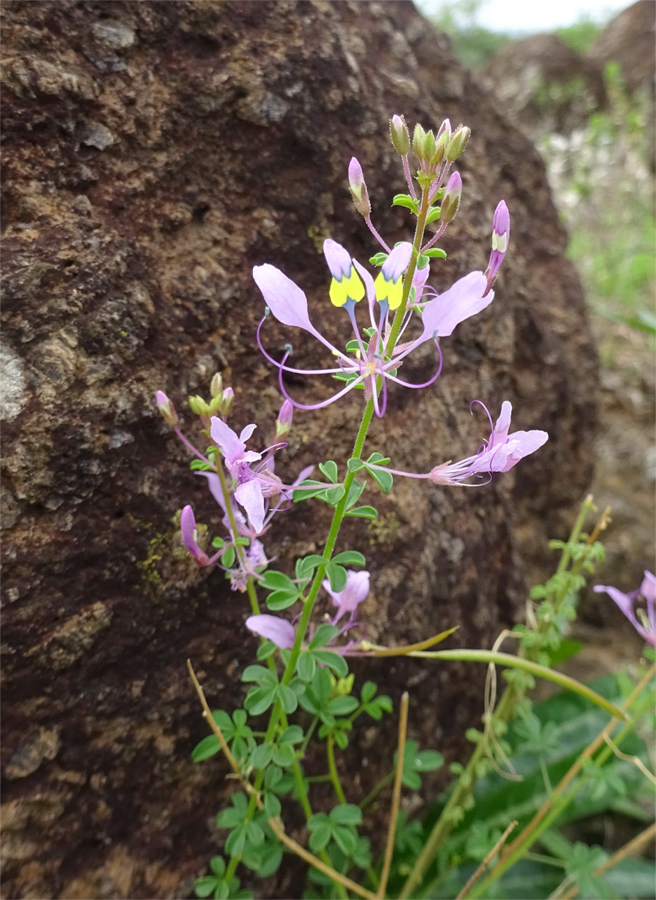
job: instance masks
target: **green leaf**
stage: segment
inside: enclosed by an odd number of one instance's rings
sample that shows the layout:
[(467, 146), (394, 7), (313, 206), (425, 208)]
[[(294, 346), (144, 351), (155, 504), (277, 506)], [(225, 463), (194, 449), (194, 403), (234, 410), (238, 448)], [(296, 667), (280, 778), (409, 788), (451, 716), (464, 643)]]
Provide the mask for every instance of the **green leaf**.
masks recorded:
[(326, 574), (332, 590), (337, 593), (342, 591), (346, 587), (347, 581), (347, 570), (342, 566), (331, 561), (326, 568)]
[(296, 576), (300, 579), (309, 577), (313, 570), (325, 562), (324, 556), (314, 554), (298, 559), (296, 563)]
[(344, 508), (347, 510), (354, 506), (359, 500), (366, 486), (366, 481), (360, 482), (356, 479), (354, 479), (350, 487), (346, 503)]
[(297, 589), (293, 581), (285, 574), (281, 572), (273, 570), (269, 570), (265, 573), (261, 583), (264, 588), (268, 590), (283, 590), (294, 593)]
[(277, 692), (276, 687), (272, 688), (258, 688), (248, 693), (244, 704), (252, 716), (258, 715), (265, 711), (274, 703)]
[(275, 591), (269, 594), (266, 598), (267, 607), (271, 610), (275, 611), (279, 611), (287, 608), (294, 604), (298, 599), (298, 592), (296, 588), (293, 594), (285, 591)]
[(255, 821), (246, 822), (246, 828), (247, 838), (251, 845), (257, 847), (264, 843), (265, 839), (265, 836), (261, 826)]
[(282, 848), (277, 844), (268, 844), (262, 852), (262, 863), (257, 871), (258, 877), (263, 878), (268, 877), (276, 872), (280, 865), (283, 857)]
[(314, 653), (316, 660), (329, 667), (338, 677), (346, 677), (348, 674), (348, 665), (343, 656), (332, 651), (324, 650), (319, 650)]
[(328, 703), (327, 710), (332, 716), (340, 716), (347, 715), (354, 711), (359, 706), (359, 702), (355, 697), (349, 696), (341, 696), (333, 699)]
[(443, 249), (439, 248), (431, 248), (425, 251), (421, 254), (432, 258), (446, 259), (447, 255)]
[(199, 762), (211, 757), (221, 750), (221, 746), (216, 736), (212, 734), (200, 741), (196, 746), (192, 752), (192, 760), (195, 762)]
[(312, 690), (321, 708), (325, 708), (332, 696), (332, 685), (329, 672), (323, 668), (316, 671), (312, 681)]
[(243, 823), (245, 813), (240, 810), (233, 807), (230, 807), (220, 812), (217, 816), (217, 825), (219, 828), (230, 829), (236, 828)]
[(213, 873), (217, 876), (221, 877), (224, 875), (226, 868), (226, 864), (224, 859), (220, 856), (216, 856), (211, 858), (210, 863), (210, 867)]
[(325, 623), (322, 623), (317, 629), (309, 645), (310, 650), (316, 650), (322, 648), (333, 639), (334, 639), (339, 632), (339, 627)]
[(256, 682), (260, 685), (270, 685), (276, 681), (277, 677), (271, 669), (256, 665), (250, 665), (243, 672), (241, 680), (244, 682)]
[(297, 662), (297, 672), (300, 679), (304, 682), (310, 682), (315, 672), (316, 664), (314, 656), (310, 653), (306, 651), (302, 651)]
[(361, 697), (363, 704), (367, 704), (375, 695), (377, 689), (377, 685), (371, 681), (366, 681), (363, 685), (361, 689)]
[(271, 641), (265, 640), (257, 647), (256, 657), (259, 661), (263, 661), (273, 655), (278, 648)]
[(278, 740), (281, 743), (297, 744), (302, 742), (304, 737), (303, 729), (297, 725), (293, 725), (287, 727), (280, 736)]
[(418, 211), (418, 204), (416, 200), (413, 200), (411, 196), (407, 194), (398, 194), (394, 196), (392, 203), (393, 206), (399, 206), (407, 208), (410, 210), (416, 215)]
[(346, 512), (346, 516), (361, 517), (371, 519), (376, 519), (378, 515), (376, 509), (370, 506), (360, 506), (352, 509)]
[(288, 685), (280, 684), (278, 688), (279, 697), (285, 712), (288, 714), (295, 712), (298, 706), (298, 696)]
[(263, 807), (265, 816), (268, 818), (274, 818), (281, 814), (281, 804), (279, 798), (273, 793), (267, 791), (264, 795)]
[(338, 469), (337, 465), (334, 461), (330, 460), (319, 464), (319, 468), (329, 482), (336, 483), (338, 479)]
[(353, 473), (357, 472), (364, 468), (364, 463), (362, 459), (358, 458), (350, 458), (347, 463), (347, 468), (348, 472)]
[(426, 218), (426, 224), (429, 224), (439, 219), (441, 214), (441, 207), (433, 207), (430, 208)]
[(273, 754), (273, 745), (269, 743), (265, 743), (256, 747), (251, 757), (251, 762), (254, 768), (259, 769), (263, 769), (267, 766), (271, 759)]
[(197, 897), (202, 898), (209, 897), (215, 889), (218, 883), (218, 878), (211, 876), (202, 876), (204, 877), (197, 878), (194, 883), (194, 889)]
[(363, 566), (366, 564), (366, 560), (363, 554), (357, 551), (343, 551), (335, 556), (331, 561), (345, 566), (348, 565), (354, 565)]
[(393, 477), (391, 473), (384, 469), (375, 469), (367, 466), (367, 471), (379, 485), (384, 493), (386, 494), (390, 492), (393, 486)]
[(369, 261), (372, 266), (378, 267), (382, 266), (388, 257), (388, 253), (379, 252), (370, 258)]
[(437, 751), (429, 749), (427, 750), (421, 751), (415, 755), (415, 769), (422, 772), (433, 771), (441, 767), (444, 762), (444, 758), (442, 754)]
[(329, 842), (332, 835), (332, 830), (328, 822), (320, 824), (316, 829), (311, 832), (309, 839), (309, 846), (311, 851), (316, 854), (325, 848)]
[(333, 837), (337, 845), (347, 857), (350, 857), (355, 850), (357, 845), (357, 836), (350, 828), (339, 825), (332, 828)]
[(232, 567), (235, 561), (235, 550), (233, 546), (229, 546), (222, 556), (221, 561), (222, 565), (228, 569)]
[(225, 843), (225, 852), (232, 857), (237, 856), (241, 856), (246, 844), (246, 832), (244, 827), (242, 826), (231, 832)]
[(329, 816), (330, 820), (335, 824), (340, 825), (358, 825), (362, 823), (362, 812), (358, 806), (351, 804), (342, 804), (335, 807), (330, 811)]

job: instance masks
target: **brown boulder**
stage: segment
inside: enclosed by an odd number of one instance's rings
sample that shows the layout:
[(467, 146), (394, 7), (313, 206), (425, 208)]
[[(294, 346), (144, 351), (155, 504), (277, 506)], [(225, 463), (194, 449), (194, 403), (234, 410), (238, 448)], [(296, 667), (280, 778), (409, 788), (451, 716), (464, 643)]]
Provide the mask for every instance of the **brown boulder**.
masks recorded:
[[(193, 766), (189, 751), (206, 733), (184, 663), (191, 656), (213, 707), (235, 708), (244, 696), (239, 673), (256, 646), (243, 627), (248, 607), (217, 572), (197, 569), (182, 548), (173, 516), (188, 501), (215, 534), (221, 520), (201, 480), (187, 471), (188, 456), (161, 420), (152, 398), (161, 387), (183, 411), (188, 393), (205, 392), (215, 369), (228, 370), (237, 395), (233, 425), (256, 421), (265, 441), (280, 401), (273, 373), (258, 354), (253, 334), (263, 306), (250, 274), (253, 263), (278, 264), (308, 292), (316, 326), (343, 336), (343, 324), (326, 304), (327, 273), (318, 249), (331, 234), (364, 261), (376, 248), (347, 196), (346, 165), (355, 152), (364, 166), (378, 226), (392, 241), (409, 236), (409, 218), (389, 201), (402, 186), (398, 161), (386, 135), (388, 115), (399, 112), (428, 126), (446, 117), (471, 124), (475, 132), (460, 167), (465, 185), (464, 204), (444, 244), (450, 255), (432, 279), (439, 288), (487, 262), (492, 212), (503, 196), (513, 215), (512, 245), (491, 311), (465, 323), (443, 348), (447, 366), (436, 388), (411, 398), (393, 391), (387, 417), (372, 429), (371, 450), (391, 447), (396, 465), (420, 471), (477, 447), (486, 425), (466, 413), (470, 399), (516, 402), (516, 427), (545, 427), (551, 442), (517, 471), (478, 491), (427, 489), (420, 482), (399, 482), (389, 497), (372, 496), (381, 511), (378, 523), (349, 522), (339, 543), (368, 555), (373, 589), (365, 610), (371, 636), (390, 643), (416, 639), (460, 622), (457, 644), (489, 647), (498, 631), (523, 613), (526, 562), (535, 562), (547, 536), (564, 535), (590, 478), (597, 364), (579, 282), (564, 254), (566, 241), (538, 154), (448, 53), (410, 3), (208, 2), (4, 2), (4, 289), (2, 371), (5, 382), (4, 463), (4, 895), (8, 897), (183, 897), (221, 844), (212, 820), (230, 786), (218, 761)], [(460, 665), (433, 669), (402, 663), (366, 670), (395, 698), (412, 681), (412, 734), (449, 753), (482, 710), (482, 671)], [(297, 416), (282, 474), (329, 456), (344, 466), (362, 407), (356, 397), (325, 412)], [(267, 539), (267, 552), (284, 560), (312, 551), (329, 517), (317, 503), (291, 510)], [(356, 801), (389, 765), (379, 739), (363, 729), (351, 747), (343, 773)], [(308, 399), (320, 389), (303, 381), (295, 391)], [(432, 364), (428, 355), (417, 361), (418, 376)], [(390, 722), (383, 746), (394, 745)], [(308, 343), (298, 362), (312, 359)]]
[(590, 113), (607, 108), (608, 103), (602, 69), (597, 63), (581, 56), (554, 34), (538, 34), (512, 42), (496, 53), (480, 72), (483, 82), (497, 98), (505, 112), (535, 139), (547, 133), (569, 134), (575, 129), (585, 125)]

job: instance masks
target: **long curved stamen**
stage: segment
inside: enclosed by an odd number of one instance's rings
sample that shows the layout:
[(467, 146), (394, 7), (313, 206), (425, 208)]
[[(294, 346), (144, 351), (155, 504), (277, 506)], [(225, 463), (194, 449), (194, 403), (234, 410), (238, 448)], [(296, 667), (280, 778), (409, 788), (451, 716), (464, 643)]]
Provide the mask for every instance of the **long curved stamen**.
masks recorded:
[[(475, 399), (470, 402), (469, 406), (469, 410), (473, 415), (472, 407), (475, 403), (482, 407), (486, 414), (490, 425), (491, 439), (493, 443), (494, 429), (494, 425), (489, 411), (485, 404), (481, 401)], [(488, 446), (491, 447), (492, 443)]]
[(419, 389), (427, 387), (434, 383), (441, 374), (443, 362), (443, 357), (437, 341), (435, 341), (439, 356), (439, 362), (438, 367), (434, 375), (429, 380), (424, 383), (418, 384), (408, 382), (388, 373), (385, 373), (385, 378), (390, 380), (402, 386), (414, 389)]
[(388, 392), (387, 389), (387, 378), (383, 378), (382, 385), (381, 393), (382, 397), (380, 417), (382, 418), (386, 412)]
[[(261, 320), (258, 326), (256, 333), (256, 338), (259, 348), (266, 360), (279, 369), (284, 368), (285, 371), (294, 374), (306, 375), (335, 374), (344, 370), (340, 368), (312, 369), (299, 369), (287, 366), (271, 357), (262, 344), (260, 333), (262, 325), (266, 319), (266, 317)], [(334, 352), (338, 355), (339, 362), (345, 362), (352, 365), (352, 361), (342, 353), (333, 348)], [(290, 355), (286, 354), (285, 358)]]
[(345, 307), (349, 316), (362, 358), (365, 358), (365, 351), (355, 317), (355, 310), (354, 312), (355, 302), (346, 302)]
[[(350, 384), (326, 400), (316, 404), (302, 404), (293, 399), (286, 390), (283, 380), (283, 367), (279, 367), (279, 385), (282, 395), (293, 404), (295, 408), (307, 410), (313, 410), (323, 408), (329, 405), (344, 396), (365, 379), (363, 375), (359, 376)], [(288, 354), (287, 352), (283, 358), (283, 366)]]

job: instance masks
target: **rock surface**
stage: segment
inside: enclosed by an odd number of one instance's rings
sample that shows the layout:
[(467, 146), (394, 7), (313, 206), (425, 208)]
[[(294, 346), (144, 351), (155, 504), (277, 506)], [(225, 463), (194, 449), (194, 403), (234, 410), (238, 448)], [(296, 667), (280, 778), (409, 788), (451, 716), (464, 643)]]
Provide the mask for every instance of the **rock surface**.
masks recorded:
[[(181, 548), (173, 516), (184, 503), (193, 502), (198, 518), (218, 533), (220, 516), (153, 404), (155, 390), (164, 389), (182, 411), (188, 393), (205, 392), (214, 371), (222, 370), (237, 392), (233, 425), (256, 421), (266, 442), (280, 401), (273, 374), (257, 352), (253, 333), (263, 307), (249, 270), (265, 260), (280, 266), (308, 292), (315, 324), (335, 337), (346, 333), (326, 303), (327, 274), (318, 248), (330, 234), (364, 261), (376, 248), (348, 198), (345, 174), (352, 153), (363, 162), (378, 227), (391, 241), (409, 237), (409, 221), (389, 200), (402, 186), (397, 159), (386, 137), (387, 118), (397, 111), (429, 127), (446, 117), (471, 124), (475, 132), (460, 167), (466, 187), (461, 210), (444, 243), (450, 257), (432, 279), (438, 289), (487, 262), (492, 211), (503, 196), (513, 216), (513, 243), (490, 311), (463, 325), (444, 347), (446, 365), (437, 387), (416, 397), (392, 393), (388, 414), (372, 431), (370, 449), (393, 448), (395, 465), (420, 471), (476, 448), (487, 426), (466, 413), (470, 399), (481, 398), (496, 410), (504, 397), (516, 403), (517, 428), (544, 427), (552, 436), (547, 446), (517, 471), (479, 491), (440, 490), (403, 482), (379, 502), (379, 522), (345, 527), (342, 543), (368, 554), (373, 589), (364, 611), (371, 637), (390, 643), (412, 640), (461, 622), (456, 644), (486, 646), (523, 611), (525, 563), (542, 556), (546, 537), (564, 535), (590, 479), (597, 367), (579, 282), (563, 255), (566, 242), (537, 153), (458, 64), (410, 3), (306, 2), (4, 2), (4, 289), (2, 375), (4, 383), (4, 629), (3, 758), (4, 896), (19, 898), (184, 897), (221, 842), (212, 822), (230, 785), (217, 761), (194, 767), (188, 754), (206, 732), (184, 664), (191, 656), (212, 706), (231, 709), (241, 701), (240, 671), (256, 644), (245, 633), (246, 604), (218, 574), (197, 569)], [(380, 686), (395, 698), (410, 684), (412, 736), (448, 753), (482, 710), (482, 672), (462, 665), (429, 670), (405, 663), (373, 669)], [(355, 398), (322, 414), (297, 415), (283, 475), (328, 455), (344, 464), (362, 409)], [(328, 518), (323, 507), (304, 505), (290, 512), (266, 544), (270, 557), (309, 553)], [(377, 750), (381, 733), (363, 730), (346, 757), (344, 772), (356, 801), (389, 765)], [(308, 400), (320, 389), (301, 382), (293, 388)], [(266, 895), (290, 896), (289, 885), (278, 883)], [(432, 365), (428, 355), (415, 365), (418, 378)], [(302, 365), (312, 360), (309, 344), (296, 355)]]
[(483, 82), (498, 99), (506, 113), (535, 140), (544, 133), (568, 134), (585, 124), (591, 112), (606, 109), (608, 101), (603, 78), (603, 68), (595, 61), (583, 57), (553, 34), (537, 34), (512, 42), (498, 51), (479, 73)]

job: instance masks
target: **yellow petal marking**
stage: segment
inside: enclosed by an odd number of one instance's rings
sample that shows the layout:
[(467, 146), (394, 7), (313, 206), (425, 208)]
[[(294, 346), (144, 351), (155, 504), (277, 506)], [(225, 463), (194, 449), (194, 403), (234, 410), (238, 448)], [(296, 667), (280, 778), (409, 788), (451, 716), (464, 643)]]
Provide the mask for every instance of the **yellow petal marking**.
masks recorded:
[(377, 277), (375, 282), (376, 298), (380, 302), (387, 300), (390, 310), (394, 310), (400, 306), (402, 298), (403, 288), (402, 278), (400, 276), (395, 282), (385, 278), (382, 272)]
[(337, 307), (343, 307), (349, 298), (357, 302), (363, 298), (365, 294), (364, 284), (355, 269), (351, 266), (351, 272), (349, 276), (343, 278), (338, 282), (334, 277), (331, 282), (329, 293), (330, 300), (333, 305)]

